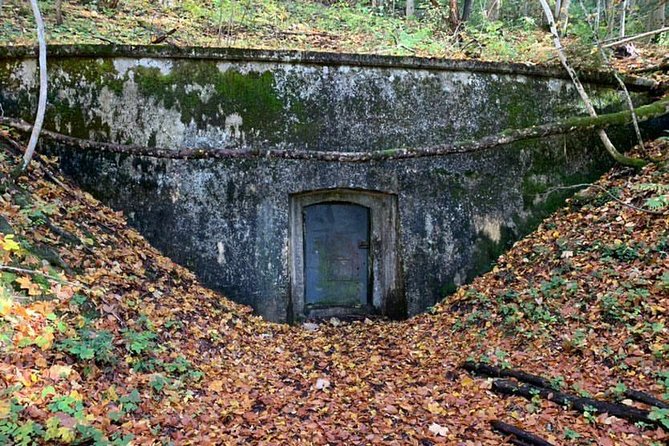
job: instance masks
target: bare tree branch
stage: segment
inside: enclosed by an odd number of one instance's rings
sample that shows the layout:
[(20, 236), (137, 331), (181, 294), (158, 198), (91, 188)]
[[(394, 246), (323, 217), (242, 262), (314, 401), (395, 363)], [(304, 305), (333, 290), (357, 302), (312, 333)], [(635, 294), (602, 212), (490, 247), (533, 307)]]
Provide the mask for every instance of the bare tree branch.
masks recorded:
[[(585, 105), (586, 109), (591, 117), (597, 117), (597, 114), (592, 103), (587, 94), (576, 73), (570, 65), (569, 65), (562, 46), (559, 35), (551, 9), (546, 0), (539, 0), (542, 6), (546, 17), (549, 23), (550, 28), (560, 61), (572, 80), (575, 87)], [(600, 129), (598, 132), (600, 139), (611, 156), (619, 163), (636, 167), (641, 167), (647, 163), (645, 161), (628, 157), (620, 153), (615, 147), (604, 130)]]
[(61, 283), (82, 288), (87, 289), (83, 284), (71, 282), (59, 277), (50, 275), (41, 271), (15, 267), (10, 266), (6, 265), (0, 264), (0, 270), (12, 272), (22, 273), (34, 275), (38, 275), (44, 277), (49, 280), (57, 283)]
[[(624, 125), (631, 123), (631, 114), (629, 110), (595, 117), (576, 117), (561, 122), (544, 124), (520, 129), (507, 130), (500, 133), (489, 135), (475, 141), (457, 141), (453, 143), (417, 148), (398, 148), (365, 152), (346, 152), (291, 149), (257, 149), (253, 150), (235, 149), (199, 149), (185, 148), (175, 149), (106, 143), (82, 139), (46, 130), (42, 132), (44, 136), (68, 148), (73, 147), (85, 150), (169, 159), (253, 159), (260, 158), (320, 161), (355, 162), (381, 161), (442, 156), (493, 149), (503, 145), (523, 140)], [(640, 122), (669, 114), (669, 98), (635, 109)], [(19, 119), (4, 117), (0, 117), (0, 123), (26, 133), (31, 131), (31, 125)]]
[(597, 34), (597, 29), (592, 23), (584, 4), (582, 0), (579, 1), (580, 5), (584, 13), (586, 20), (593, 31), (593, 35), (600, 54), (604, 63), (606, 64), (619, 85), (624, 96), (629, 110), (631, 111), (632, 117), (632, 122), (637, 138), (639, 144), (642, 150), (644, 149), (644, 145), (643, 140), (638, 123), (638, 119), (634, 110), (634, 106), (630, 95), (624, 82), (611, 62), (606, 50), (602, 46)]
[(39, 48), (39, 61), (40, 85), (37, 114), (30, 139), (23, 159), (22, 169), (25, 170), (33, 156), (44, 120), (47, 98), (47, 74), (46, 51), (46, 42), (44, 24), (38, 5), (37, 0), (30, 0), (37, 27), (37, 31)]
[(622, 39), (618, 39), (612, 42), (602, 45), (603, 48), (607, 48), (615, 46), (632, 41), (647, 37), (664, 32), (669, 31), (669, 27), (665, 27), (659, 29), (639, 34)]

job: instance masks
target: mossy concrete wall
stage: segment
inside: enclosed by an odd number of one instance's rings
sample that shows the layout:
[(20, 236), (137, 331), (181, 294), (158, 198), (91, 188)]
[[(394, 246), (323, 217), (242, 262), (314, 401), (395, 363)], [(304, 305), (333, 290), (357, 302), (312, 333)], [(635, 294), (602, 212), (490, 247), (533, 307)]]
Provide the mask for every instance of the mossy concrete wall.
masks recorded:
[[(360, 163), (255, 159), (247, 160), (177, 160), (83, 152), (59, 146), (63, 169), (105, 202), (126, 212), (129, 219), (158, 249), (195, 271), (205, 283), (250, 306), (269, 319), (281, 321), (302, 316), (290, 314), (289, 203), (290, 194), (329, 189), (365, 190), (395, 194), (398, 199), (401, 270), (408, 315), (418, 313), (485, 269), (509, 244), (534, 228), (540, 219), (557, 206), (566, 194), (538, 195), (552, 186), (592, 180), (611, 164), (592, 134), (586, 133), (523, 142), (484, 152), (423, 159)], [(393, 58), (237, 51), (168, 52), (146, 48), (110, 48), (54, 48), (49, 65), (50, 89), (46, 128), (86, 139), (172, 148), (225, 148), (256, 151), (272, 148), (301, 150), (364, 151), (421, 146), (472, 139), (507, 129), (554, 121), (585, 113), (568, 80), (553, 71), (521, 66)], [(36, 106), (36, 61), (29, 51), (0, 51), (0, 99), (5, 115), (30, 120)], [(599, 109), (616, 110), (622, 108), (620, 97), (606, 85), (607, 78), (592, 76), (587, 86)]]

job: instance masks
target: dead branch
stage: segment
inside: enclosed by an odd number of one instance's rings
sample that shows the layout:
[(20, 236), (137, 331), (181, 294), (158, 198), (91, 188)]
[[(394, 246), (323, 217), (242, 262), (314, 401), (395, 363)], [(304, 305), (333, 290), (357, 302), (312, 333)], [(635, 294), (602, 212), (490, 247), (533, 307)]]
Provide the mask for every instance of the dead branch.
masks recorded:
[(115, 45), (117, 43), (109, 39), (102, 36), (97, 35), (93, 36), (93, 37), (107, 43)]
[(621, 44), (647, 37), (661, 33), (669, 31), (669, 26), (663, 28), (638, 34), (633, 36), (626, 37), (622, 39), (616, 39), (615, 41), (604, 44), (602, 47), (605, 48), (613, 47)]
[(462, 368), (475, 374), (498, 378), (506, 378), (510, 377), (536, 386), (551, 389), (553, 387), (549, 380), (539, 376), (512, 369), (507, 369), (481, 363), (477, 363), (472, 361), (467, 361), (462, 366)]
[(535, 435), (524, 430), (498, 420), (493, 420), (491, 423), (493, 429), (506, 435), (511, 435), (522, 441), (518, 444), (537, 446), (554, 446), (553, 444)]
[(81, 284), (67, 281), (67, 280), (54, 276), (48, 274), (40, 271), (27, 269), (23, 268), (14, 267), (0, 264), (0, 270), (3, 270), (11, 272), (23, 273), (33, 275), (38, 275), (44, 277), (48, 280), (55, 282), (69, 285), (86, 289), (86, 287)]
[(47, 98), (47, 73), (46, 50), (46, 42), (44, 24), (38, 5), (37, 0), (30, 0), (37, 27), (37, 31), (39, 48), (39, 60), (40, 86), (37, 113), (30, 138), (23, 160), (22, 170), (25, 170), (33, 156), (44, 120)]
[(663, 401), (643, 392), (630, 389), (624, 391), (623, 395), (628, 398), (633, 400), (639, 402), (655, 407), (662, 409), (669, 409), (669, 403)]
[[(67, 147), (74, 147), (85, 150), (169, 159), (253, 159), (258, 158), (320, 161), (359, 162), (382, 161), (451, 155), (493, 149), (500, 146), (524, 140), (598, 129), (629, 124), (631, 120), (630, 110), (594, 117), (583, 117), (573, 118), (565, 121), (506, 131), (484, 137), (475, 141), (465, 141), (419, 148), (400, 148), (367, 152), (348, 152), (283, 149), (246, 150), (240, 149), (194, 149), (190, 148), (172, 149), (100, 142), (77, 138), (46, 130), (42, 132), (44, 136)], [(635, 109), (640, 122), (655, 118), (669, 113), (669, 98)], [(23, 132), (29, 132), (32, 128), (30, 124), (20, 119), (0, 117), (0, 123)]]
[(666, 430), (669, 430), (658, 421), (649, 419), (649, 411), (636, 408), (617, 403), (613, 403), (589, 398), (581, 397), (544, 388), (530, 385), (518, 384), (509, 380), (499, 379), (493, 381), (492, 390), (506, 395), (521, 396), (531, 401), (535, 394), (544, 399), (546, 399), (562, 406), (567, 406), (575, 410), (583, 412), (587, 411), (596, 414), (603, 414), (603, 413), (633, 422), (642, 422), (651, 425), (661, 427)]
[(609, 196), (610, 198), (624, 206), (634, 210), (646, 213), (653, 215), (661, 216), (665, 216), (669, 215), (669, 212), (663, 212), (655, 211), (638, 207), (625, 202), (621, 200), (605, 188), (599, 185), (590, 183), (581, 183), (583, 184), (578, 184), (566, 186), (557, 186), (550, 189), (546, 191), (543, 195), (548, 195), (559, 190), (565, 190), (579, 188), (589, 187), (593, 187), (600, 190)]
[(174, 34), (178, 29), (179, 28), (174, 28), (166, 32), (161, 33), (151, 38), (151, 44), (159, 44), (163, 42), (170, 36)]
[[(595, 109), (577, 75), (573, 68), (569, 65), (561, 43), (551, 9), (546, 0), (539, 0), (542, 6), (550, 27), (556, 49), (561, 63), (569, 75), (575, 87), (584, 103), (589, 115), (593, 117), (597, 116)], [(645, 161), (628, 157), (620, 153), (615, 147), (604, 130), (600, 129), (598, 134), (602, 142), (609, 153), (616, 161), (622, 164), (637, 167), (641, 167), (645, 165)]]

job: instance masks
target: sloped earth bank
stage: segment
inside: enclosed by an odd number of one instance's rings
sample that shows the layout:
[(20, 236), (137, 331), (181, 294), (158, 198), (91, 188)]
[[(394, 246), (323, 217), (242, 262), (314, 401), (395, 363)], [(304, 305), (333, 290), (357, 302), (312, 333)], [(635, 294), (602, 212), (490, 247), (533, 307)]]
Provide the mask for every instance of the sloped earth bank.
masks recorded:
[[(595, 188), (577, 197), (499, 259), (496, 267), (425, 314), (404, 322), (366, 321), (299, 327), (271, 324), (251, 315), (251, 311), (199, 285), (192, 274), (159, 254), (117, 214), (61, 178), (48, 173), (55, 170), (46, 160), (32, 165), (30, 175), (12, 185), (8, 177), (17, 162), (4, 147), (0, 167), (0, 255), (2, 262), (0, 313), (0, 443), (168, 444), (429, 444), (500, 445), (506, 440), (490, 428), (489, 421), (499, 419), (523, 428), (557, 444), (600, 445), (662, 445), (669, 437), (661, 428), (646, 428), (612, 417), (570, 411), (546, 400), (499, 396), (491, 391), (491, 381), (470, 375), (459, 367), (465, 359), (483, 360), (549, 377), (569, 392), (613, 400), (624, 386), (662, 397), (669, 384), (669, 331), (667, 327), (669, 280), (669, 218), (627, 208)], [(617, 167), (598, 182), (627, 204), (642, 206), (662, 201), (656, 189), (669, 185), (668, 169), (652, 165), (639, 172)], [(648, 152), (668, 157), (667, 143), (654, 142)], [(44, 272), (51, 277), (8, 270), (7, 266)]]

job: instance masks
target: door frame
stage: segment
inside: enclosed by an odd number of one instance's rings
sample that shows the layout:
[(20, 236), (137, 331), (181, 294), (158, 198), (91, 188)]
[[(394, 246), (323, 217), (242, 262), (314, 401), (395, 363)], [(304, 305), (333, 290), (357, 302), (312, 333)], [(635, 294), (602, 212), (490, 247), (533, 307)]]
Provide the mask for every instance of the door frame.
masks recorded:
[(337, 307), (313, 309), (309, 310), (305, 304), (304, 267), (304, 231), (303, 208), (314, 204), (334, 202), (357, 204), (369, 208), (369, 237), (370, 241), (369, 256), (371, 299), (372, 307), (358, 312), (369, 312), (382, 314), (396, 319), (405, 318), (407, 310), (399, 257), (399, 222), (396, 195), (373, 191), (349, 189), (325, 189), (294, 194), (290, 196), (289, 234), (289, 257), (290, 279), (289, 313), (293, 322), (310, 317), (319, 317), (342, 316), (354, 312), (354, 308)]

